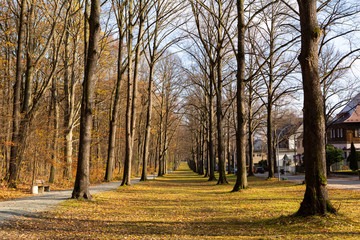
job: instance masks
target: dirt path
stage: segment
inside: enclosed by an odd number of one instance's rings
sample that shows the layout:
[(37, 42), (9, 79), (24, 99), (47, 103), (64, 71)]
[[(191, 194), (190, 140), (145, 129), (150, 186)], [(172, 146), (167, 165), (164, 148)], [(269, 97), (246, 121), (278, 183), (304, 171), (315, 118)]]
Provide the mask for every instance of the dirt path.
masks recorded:
[[(31, 196), (29, 197), (0, 202), (0, 225), (6, 221), (16, 217), (23, 216), (33, 215), (41, 212), (49, 210), (53, 207), (70, 198), (72, 193), (72, 189), (67, 190), (45, 192), (38, 195)], [(91, 194), (96, 194), (115, 189), (120, 186), (121, 182), (110, 182), (112, 183), (107, 183), (91, 186), (90, 189)], [(136, 178), (131, 180), (131, 184), (136, 184), (140, 182), (140, 178)], [(150, 179), (154, 179), (156, 175), (149, 175), (148, 178)]]

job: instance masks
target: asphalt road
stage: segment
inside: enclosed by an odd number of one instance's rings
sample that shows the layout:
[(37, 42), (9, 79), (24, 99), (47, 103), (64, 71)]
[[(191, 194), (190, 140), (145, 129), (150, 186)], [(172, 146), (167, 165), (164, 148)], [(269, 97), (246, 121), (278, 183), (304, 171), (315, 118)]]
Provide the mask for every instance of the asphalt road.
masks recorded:
[[(331, 188), (335, 188), (349, 190), (353, 190), (360, 191), (360, 181), (358, 176), (352, 176), (336, 175), (332, 175), (328, 177), (328, 187)], [(285, 181), (288, 181), (297, 183), (301, 183), (303, 182), (305, 177), (304, 174), (296, 175), (285, 174), (285, 175), (281, 174), (280, 176), (282, 180), (282, 178), (286, 178), (289, 179)], [(254, 174), (257, 176), (266, 178), (268, 175), (267, 171), (266, 173), (262, 174)], [(275, 177), (278, 177), (277, 173)]]
[[(72, 189), (70, 190), (54, 191), (46, 192), (36, 195), (30, 196), (25, 198), (21, 198), (7, 201), (0, 202), (0, 224), (1, 224), (8, 220), (21, 216), (30, 216), (45, 211), (49, 210), (53, 207), (70, 198), (72, 193)], [(96, 185), (90, 187), (90, 193), (95, 194), (100, 193), (118, 188), (122, 182), (110, 182), (112, 183), (107, 183)], [(140, 182), (140, 178), (131, 179), (131, 184), (136, 184)], [(154, 175), (149, 175), (148, 178), (153, 180), (156, 176)]]

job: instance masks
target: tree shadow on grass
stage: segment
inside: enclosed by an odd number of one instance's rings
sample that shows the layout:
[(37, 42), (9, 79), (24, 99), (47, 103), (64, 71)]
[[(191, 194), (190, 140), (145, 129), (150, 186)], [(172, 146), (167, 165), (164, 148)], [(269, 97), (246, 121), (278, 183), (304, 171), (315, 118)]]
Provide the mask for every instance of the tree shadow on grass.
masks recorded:
[[(319, 218), (313, 217), (304, 218), (291, 216), (284, 216), (262, 220), (231, 218), (217, 219), (207, 218), (193, 221), (185, 219), (178, 219), (171, 221), (152, 220), (148, 221), (118, 221), (94, 220), (89, 218), (83, 219), (54, 218), (34, 215), (36, 216), (29, 216), (29, 220), (21, 221), (0, 228), (1, 230), (14, 231), (20, 231), (25, 235), (27, 234), (33, 236), (33, 234), (40, 233), (42, 237), (56, 236), (60, 234), (75, 238), (83, 236), (89, 236), (92, 238), (103, 238), (107, 236), (117, 237), (128, 236), (142, 236), (145, 238), (152, 236), (162, 237), (167, 236), (194, 236), (195, 238), (208, 237), (263, 237), (267, 238), (279, 236), (286, 238), (295, 236), (309, 238), (313, 235), (319, 234), (319, 226), (331, 227), (336, 225), (335, 221), (324, 221)], [(360, 233), (357, 230), (340, 232), (339, 230), (326, 232), (326, 236), (330, 238), (352, 236)], [(308, 221), (308, 227), (301, 227)]]

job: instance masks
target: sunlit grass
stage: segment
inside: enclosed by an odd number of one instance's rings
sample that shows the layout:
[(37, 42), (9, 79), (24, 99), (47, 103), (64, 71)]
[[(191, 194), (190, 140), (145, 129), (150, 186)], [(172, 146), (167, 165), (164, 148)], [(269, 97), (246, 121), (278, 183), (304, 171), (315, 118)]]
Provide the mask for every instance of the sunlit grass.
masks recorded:
[(335, 207), (339, 209), (339, 216), (297, 218), (292, 216), (297, 210), (302, 199), (305, 186), (286, 182), (268, 181), (254, 177), (249, 178), (249, 189), (234, 193), (230, 193), (236, 177), (228, 175), (229, 185), (219, 185), (191, 172), (187, 169), (186, 165), (182, 165), (180, 170), (161, 178), (129, 187), (122, 187), (114, 191), (104, 193), (95, 196), (95, 200), (90, 202), (71, 200), (67, 201), (54, 211), (43, 214), (38, 217), (14, 222), (0, 230), (0, 235), (15, 239), (42, 238), (107, 239), (246, 239), (358, 239), (360, 232), (360, 192), (329, 189), (329, 194)]

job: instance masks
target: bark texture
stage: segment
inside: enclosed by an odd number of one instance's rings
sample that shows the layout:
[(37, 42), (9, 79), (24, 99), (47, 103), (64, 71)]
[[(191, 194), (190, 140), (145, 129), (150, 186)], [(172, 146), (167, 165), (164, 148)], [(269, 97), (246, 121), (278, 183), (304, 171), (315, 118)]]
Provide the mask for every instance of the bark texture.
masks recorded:
[(127, 97), (126, 116), (126, 125), (125, 157), (124, 166), (123, 179), (121, 185), (129, 185), (131, 184), (130, 180), (131, 176), (131, 167), (133, 148), (131, 130), (131, 107), (133, 95), (132, 94), (133, 85), (132, 78), (132, 65), (133, 58), (132, 41), (133, 39), (132, 34), (133, 28), (132, 24), (133, 16), (133, 1), (131, 0), (129, 2), (128, 19), (129, 23), (128, 28), (128, 41), (127, 45), (128, 57), (128, 74), (127, 78), (128, 84), (127, 83), (128, 91)]
[(318, 215), (323, 215), (327, 213), (335, 213), (336, 211), (331, 204), (328, 197), (327, 186), (325, 148), (325, 121), (323, 112), (323, 101), (319, 77), (318, 54), (318, 45), (322, 32), (318, 25), (317, 20), (316, 0), (298, 0), (300, 13), (301, 33), (301, 52), (299, 59), (301, 65), (303, 82), (304, 96), (304, 152), (306, 191), (302, 202), (297, 214), (301, 216)]
[(209, 81), (210, 79), (209, 88), (209, 115), (208, 122), (209, 120), (208, 131), (208, 144), (209, 164), (209, 177), (208, 181), (216, 181), (215, 172), (214, 170), (215, 168), (214, 145), (213, 134), (213, 88), (214, 76), (213, 67), (210, 71)]
[(22, 80), (22, 50), (24, 46), (25, 39), (24, 30), (24, 26), (26, 10), (26, 0), (21, 0), (20, 7), (20, 17), (19, 21), (17, 47), (16, 58), (16, 78), (14, 87), (13, 110), (13, 120), (12, 124), (13, 130), (12, 139), (13, 145), (11, 145), (10, 155), (9, 170), (8, 181), (9, 187), (16, 187), (17, 180), (20, 161), (20, 156), (18, 155), (20, 142), (19, 143), (20, 119), (21, 86)]
[(90, 156), (91, 134), (93, 109), (94, 105), (93, 99), (95, 82), (97, 61), (99, 56), (98, 49), (98, 44), (100, 36), (100, 0), (91, 0), (91, 10), (89, 23), (90, 27), (89, 40), (89, 44), (85, 69), (85, 73), (83, 87), (83, 96), (81, 109), (80, 130), (80, 138), (78, 160), (77, 171), (74, 189), (72, 194), (72, 198), (82, 198), (90, 200), (93, 199), (89, 191), (89, 186), (90, 182), (89, 180), (90, 168), (89, 170)]
[(237, 163), (238, 169), (236, 182), (233, 191), (238, 191), (241, 189), (246, 189), (248, 186), (247, 180), (246, 165), (246, 123), (245, 100), (245, 30), (244, 7), (244, 0), (237, 0), (238, 27), (238, 45), (237, 62), (238, 66), (237, 73), (237, 91), (236, 95), (237, 105), (237, 131), (236, 135), (237, 155)]
[(149, 156), (149, 148), (151, 129), (151, 125), (152, 105), (152, 94), (153, 88), (152, 90), (153, 81), (154, 67), (151, 63), (150, 68), (150, 72), (148, 82), (148, 102), (146, 120), (146, 129), (144, 138), (143, 155), (143, 160), (142, 158), (143, 165), (141, 177), (140, 181), (146, 181), (147, 179), (147, 168)]

